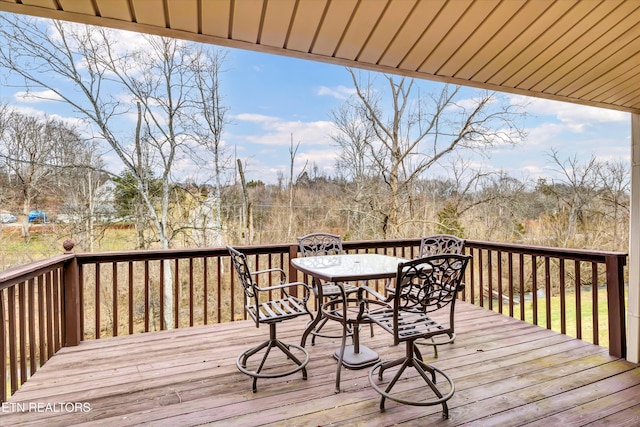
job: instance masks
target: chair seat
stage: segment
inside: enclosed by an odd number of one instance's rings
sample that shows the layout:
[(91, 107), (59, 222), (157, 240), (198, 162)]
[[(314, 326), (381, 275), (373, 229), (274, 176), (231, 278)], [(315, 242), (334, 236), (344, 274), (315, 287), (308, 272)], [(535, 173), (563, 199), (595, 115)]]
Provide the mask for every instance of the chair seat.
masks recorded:
[[(334, 297), (341, 296), (341, 291), (339, 285), (332, 283), (323, 284), (323, 297)], [(347, 295), (357, 292), (358, 286), (346, 283), (341, 283)]]
[[(445, 327), (425, 313), (420, 311), (403, 311), (398, 314), (398, 327), (397, 331), (398, 337), (402, 341), (410, 339), (415, 336), (422, 338), (430, 338), (431, 335), (438, 335), (452, 333), (454, 331), (448, 331)], [(392, 306), (389, 306), (370, 311), (365, 317), (369, 320), (377, 324), (389, 333), (394, 334), (394, 311)]]
[(297, 317), (308, 313), (303, 301), (297, 297), (289, 296), (289, 297), (281, 299), (269, 301), (259, 304), (257, 311), (255, 305), (247, 305), (246, 309), (255, 322), (256, 320), (261, 323), (273, 323)]

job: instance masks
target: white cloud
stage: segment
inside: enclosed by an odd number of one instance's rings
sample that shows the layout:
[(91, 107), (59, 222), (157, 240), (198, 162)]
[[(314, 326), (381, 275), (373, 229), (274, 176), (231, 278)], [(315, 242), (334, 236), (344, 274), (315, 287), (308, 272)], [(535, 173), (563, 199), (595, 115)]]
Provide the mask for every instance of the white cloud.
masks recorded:
[(352, 95), (356, 93), (355, 88), (349, 88), (343, 85), (339, 85), (333, 88), (325, 86), (321, 86), (316, 90), (316, 94), (320, 96), (328, 95), (340, 100), (345, 100)]
[(562, 133), (566, 131), (566, 127), (562, 124), (549, 122), (545, 122), (536, 127), (526, 129), (527, 135), (526, 144), (537, 145), (545, 145), (551, 142), (555, 142)]
[(245, 132), (243, 136), (239, 136), (241, 140), (251, 143), (269, 146), (291, 146), (292, 140), (295, 147), (299, 142), (301, 146), (318, 145), (326, 145), (330, 144), (330, 134), (334, 128), (333, 123), (328, 121), (314, 121), (310, 122), (296, 121), (288, 121), (275, 117), (257, 114), (244, 113), (235, 116), (235, 119), (239, 121), (257, 124), (259, 128), (249, 133)]
[(306, 161), (310, 164), (314, 163), (319, 166), (322, 165), (326, 166), (334, 164), (338, 154), (337, 150), (333, 149), (327, 149), (323, 150), (310, 150), (303, 153), (297, 158), (298, 162), (304, 164)]
[(526, 103), (526, 111), (531, 114), (543, 116), (554, 116), (564, 125), (566, 129), (576, 133), (581, 133), (588, 127), (598, 123), (617, 123), (629, 121), (629, 114), (624, 112), (551, 100), (538, 98), (531, 98), (519, 96), (513, 96), (511, 99), (513, 103)]
[(242, 113), (234, 116), (234, 119), (240, 121), (258, 123), (263, 123), (274, 122), (280, 120), (276, 117), (268, 116), (259, 114), (249, 113)]
[(258, 114), (244, 113), (234, 117), (237, 125), (233, 135), (227, 135), (229, 145), (235, 145), (238, 155), (246, 164), (245, 172), (248, 179), (257, 179), (270, 183), (276, 183), (279, 175), (288, 177), (290, 165), (290, 154), (288, 150), (292, 142), (294, 146), (299, 145), (295, 157), (294, 175), (300, 174), (305, 164), (317, 166), (322, 172), (332, 176), (334, 172), (335, 159), (337, 155), (337, 150), (332, 144), (330, 136), (334, 129), (333, 123), (326, 121), (309, 121), (311, 122), (285, 120), (277, 117)]
[(45, 90), (41, 91), (20, 91), (15, 93), (14, 97), (17, 101), (27, 103), (36, 103), (50, 101), (60, 101), (62, 98), (56, 93), (52, 90)]

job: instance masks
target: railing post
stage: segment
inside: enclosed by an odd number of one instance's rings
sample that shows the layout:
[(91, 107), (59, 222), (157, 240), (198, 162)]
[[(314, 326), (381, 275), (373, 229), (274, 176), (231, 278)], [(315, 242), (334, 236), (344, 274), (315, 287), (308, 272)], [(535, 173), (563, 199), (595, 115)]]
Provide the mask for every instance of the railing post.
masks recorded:
[(624, 278), (623, 269), (626, 262), (626, 256), (622, 255), (607, 255), (605, 262), (606, 268), (608, 316), (609, 342), (609, 354), (616, 357), (626, 357), (626, 334), (625, 319), (624, 296)]
[(289, 264), (288, 273), (289, 281), (292, 282), (298, 281), (298, 270), (293, 267), (291, 263), (291, 259), (296, 258), (297, 258), (298, 252), (298, 246), (293, 244), (289, 246)]
[[(79, 344), (81, 340), (80, 318), (81, 314), (79, 288), (79, 272), (77, 258), (74, 257), (65, 262), (63, 271), (64, 293), (64, 346), (75, 346)], [(63, 244), (66, 254), (70, 254), (75, 244), (71, 240), (66, 240)]]

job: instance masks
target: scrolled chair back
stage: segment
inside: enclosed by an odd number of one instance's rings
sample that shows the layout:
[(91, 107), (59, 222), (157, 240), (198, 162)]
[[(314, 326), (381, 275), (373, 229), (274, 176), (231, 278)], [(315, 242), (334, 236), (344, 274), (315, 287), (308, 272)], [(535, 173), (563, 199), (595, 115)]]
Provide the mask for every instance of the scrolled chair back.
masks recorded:
[(444, 234), (435, 235), (422, 237), (418, 257), (416, 258), (421, 258), (434, 255), (446, 253), (457, 254), (462, 254), (464, 249), (464, 240), (452, 235)]
[(399, 265), (396, 281), (397, 285), (394, 305), (398, 311), (407, 312), (411, 311), (425, 313), (436, 311), (450, 305), (452, 311), (457, 292), (461, 290), (464, 286), (462, 282), (465, 270), (470, 258), (468, 255), (452, 254), (441, 254), (415, 259)]
[(337, 255), (343, 253), (342, 241), (341, 236), (327, 233), (312, 233), (298, 238), (299, 248), (300, 252), (303, 257), (310, 256)]
[(227, 246), (230, 256), (238, 277), (242, 284), (246, 297), (250, 299), (256, 297), (255, 285), (245, 254), (238, 251), (231, 246)]

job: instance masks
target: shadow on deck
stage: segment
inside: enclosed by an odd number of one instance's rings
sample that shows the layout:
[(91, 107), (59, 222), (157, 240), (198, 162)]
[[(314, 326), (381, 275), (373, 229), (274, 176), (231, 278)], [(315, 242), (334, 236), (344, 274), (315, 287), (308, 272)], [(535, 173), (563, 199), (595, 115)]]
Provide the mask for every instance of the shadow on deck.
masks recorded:
[[(379, 396), (369, 385), (368, 370), (342, 370), (342, 393), (334, 394), (335, 362), (331, 355), (339, 345), (339, 340), (318, 339), (314, 347), (307, 345), (311, 356), (307, 382), (298, 374), (283, 378), (258, 380), (258, 393), (251, 393), (251, 380), (236, 369), (236, 357), (244, 349), (268, 337), (268, 328), (255, 328), (252, 322), (244, 321), (81, 342), (80, 346), (63, 348), (49, 361), (1, 408), (0, 425), (155, 425), (183, 426), (204, 424), (243, 426), (272, 425), (282, 426), (371, 425), (444, 426), (470, 425), (497, 426), (520, 425), (640, 425), (640, 367), (609, 355), (606, 349), (461, 302), (457, 307), (456, 322), (457, 338), (454, 344), (442, 347), (434, 364), (447, 372), (455, 381), (456, 393), (449, 402), (450, 420), (441, 419), (441, 407), (410, 407), (387, 401), (385, 413), (379, 411)], [(398, 357), (404, 353), (404, 345), (392, 346), (392, 336), (379, 329), (370, 337), (368, 328), (363, 328), (362, 343), (377, 351), (383, 359)], [(279, 324), (279, 336), (293, 343), (299, 343), (305, 319)], [(424, 349), (424, 358), (431, 358), (434, 352)], [(74, 404), (84, 404), (71, 413)]]

